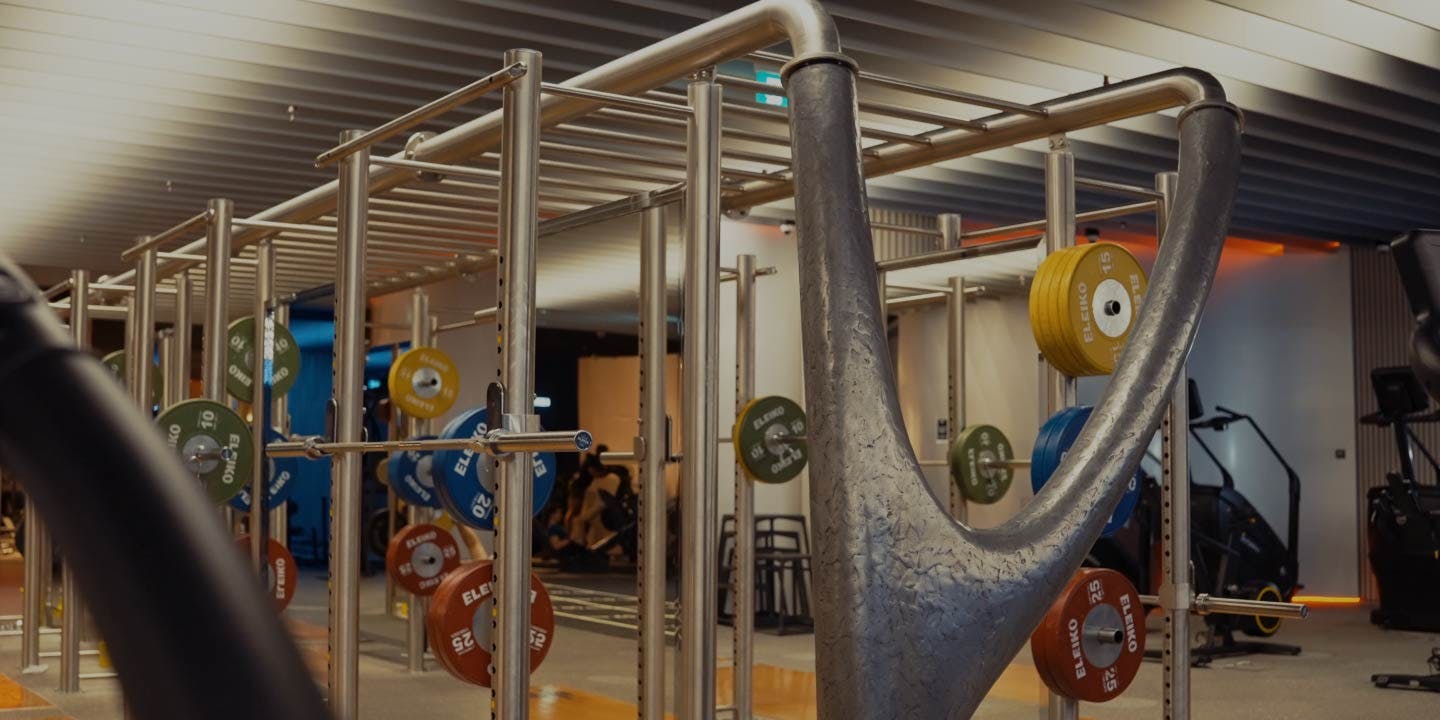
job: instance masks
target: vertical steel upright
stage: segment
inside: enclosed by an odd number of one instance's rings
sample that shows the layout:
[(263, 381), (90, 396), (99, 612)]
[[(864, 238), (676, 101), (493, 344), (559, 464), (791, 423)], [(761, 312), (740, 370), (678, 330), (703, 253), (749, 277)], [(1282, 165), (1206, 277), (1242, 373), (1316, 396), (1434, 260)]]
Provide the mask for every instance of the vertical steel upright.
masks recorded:
[[(368, 208), (369, 151), (366, 147), (340, 161), (337, 213), (338, 264), (335, 303), (335, 367), (332, 391), (335, 410), (334, 431), (336, 442), (360, 442), (365, 344), (366, 228)], [(358, 674), (361, 482), (361, 453), (342, 453), (332, 459), (332, 501), (331, 586), (329, 602), (329, 628), (330, 660), (328, 670), (330, 711), (337, 720), (358, 719)], [(338, 143), (343, 144), (363, 134), (356, 129), (341, 132)]]
[[(428, 597), (410, 593), (407, 606), (407, 630), (406, 635), (407, 667), (410, 672), (423, 672), (425, 668), (424, 658), (425, 648), (425, 623), (428, 606)], [(411, 326), (411, 348), (429, 347), (433, 342), (428, 295), (423, 288), (416, 288), (412, 295)], [(428, 419), (406, 415), (407, 424), (406, 433), (409, 438), (421, 437), (429, 434), (432, 422)], [(408, 524), (414, 526), (429, 520), (429, 511), (414, 503), (409, 503), (406, 510)]]
[(268, 459), (265, 449), (268, 440), (266, 432), (271, 426), (271, 391), (273, 383), (274, 334), (271, 307), (275, 290), (275, 248), (272, 240), (266, 239), (257, 244), (254, 288), (251, 383), (252, 437), (254, 453), (250, 493), (251, 501), (249, 521), (250, 554), (257, 577), (265, 579), (268, 572), (269, 515), (266, 508), (268, 501)]
[[(1064, 135), (1055, 135), (1050, 138), (1050, 147), (1045, 160), (1046, 227), (1044, 248), (1047, 255), (1073, 246), (1075, 238), (1074, 156)], [(1041, 357), (1043, 383), (1041, 395), (1044, 411), (1039, 419), (1042, 424), (1053, 414), (1075, 403), (1075, 380), (1052, 366)], [(1052, 720), (1079, 720), (1078, 701), (1050, 692), (1048, 699), (1048, 717)]]
[(687, 124), (687, 168), (685, 238), (683, 373), (682, 403), (683, 427), (683, 480), (680, 495), (681, 511), (680, 690), (677, 706), (679, 720), (709, 720), (715, 713), (717, 538), (718, 484), (717, 480), (718, 432), (716, 410), (718, 403), (717, 369), (712, 360), (718, 350), (719, 178), (722, 92), (713, 81), (713, 70), (706, 70), (688, 84), (688, 99), (692, 112)]
[[(731, 593), (732, 601), (733, 707), (735, 720), (751, 720), (753, 713), (753, 667), (755, 620), (755, 504), (753, 483), (742, 471), (737, 459), (734, 469), (734, 506), (735, 538)], [(755, 397), (756, 326), (755, 275), (755, 255), (742, 253), (736, 260), (736, 345), (735, 407), (736, 412)]]
[(174, 303), (175, 318), (173, 326), (174, 342), (172, 346), (171, 367), (172, 372), (167, 378), (167, 382), (173, 382), (171, 393), (171, 403), (179, 402), (189, 398), (193, 334), (191, 308), (193, 285), (190, 273), (187, 269), (173, 276), (173, 283), (176, 291)]
[(665, 476), (668, 450), (665, 397), (667, 341), (666, 209), (662, 206), (643, 210), (641, 236), (640, 379), (641, 491), (639, 502), (641, 521), (638, 538), (640, 548), (637, 578), (639, 602), (639, 633), (638, 720), (664, 720), (665, 695), (666, 597), (667, 502)]
[(228, 320), (229, 272), (232, 241), (233, 201), (217, 197), (208, 202), (209, 225), (207, 231), (205, 278), (205, 319), (202, 352), (202, 392), (207, 399), (222, 403), (226, 403), (226, 363)]
[[(79, 612), (70, 612), (80, 608), (79, 593), (71, 565), (66, 561), (62, 566), (62, 603), (65, 610), (61, 623), (60, 690), (64, 692), (76, 692), (79, 688), (79, 658), (80, 632)], [(89, 295), (90, 275), (88, 270), (78, 269), (72, 271), (71, 282), (72, 286), (70, 324), (72, 336), (77, 347), (89, 348), (91, 340), (88, 299)], [(40, 570), (42, 582), (36, 587), (43, 587), (43, 576), (50, 572), (49, 562), (40, 553), (36, 553), (38, 559), (43, 559)], [(45, 594), (41, 593), (36, 602), (43, 602)], [(37, 634), (36, 642), (38, 646), (38, 622), (34, 628)], [(48, 543), (48, 533), (42, 536)]]
[[(270, 534), (272, 539), (284, 546), (288, 547), (288, 514), (286, 506), (282, 505), (272, 509), (270, 520)], [(290, 430), (290, 423), (287, 397), (282, 395), (273, 399), (272, 406), (274, 410), (274, 420), (272, 424), (280, 433), (288, 438)], [(274, 321), (276, 326), (289, 327), (290, 309), (289, 303), (277, 303), (274, 315)]]
[[(1190, 713), (1190, 611), (1192, 603), (1192, 589), (1190, 581), (1190, 485), (1188, 474), (1188, 391), (1187, 374), (1183, 365), (1176, 381), (1170, 407), (1162, 423), (1161, 533), (1162, 543), (1162, 581), (1159, 594), (1164, 615), (1164, 630), (1162, 652), (1163, 698), (1163, 717), (1167, 720), (1188, 720)], [(1178, 181), (1178, 172), (1161, 172), (1155, 176), (1155, 188), (1161, 195), (1156, 214), (1157, 240), (1163, 244)]]
[[(503, 101), (499, 235), (500, 239), (498, 304), (499, 380), (507, 399), (504, 419), (490, 418), (493, 427), (501, 423), (509, 431), (539, 431), (538, 417), (534, 413), (534, 347), (536, 252), (538, 233), (538, 177), (542, 56), (537, 50), (516, 49), (505, 52), (504, 64), (522, 63), (526, 73), (503, 89)], [(495, 465), (498, 496), (495, 562), (497, 622), (493, 635), (496, 684), (494, 688), (495, 714), (501, 720), (524, 720), (528, 717), (530, 605), (531, 510), (533, 487), (532, 453), (514, 453), (499, 459)]]
[[(133, 398), (144, 415), (149, 417), (153, 408), (152, 395), (154, 340), (154, 325), (158, 252), (154, 247), (148, 247), (139, 254), (136, 263), (134, 292), (132, 301), (131, 336), (126, 358), (128, 384)], [(140, 238), (141, 242), (149, 241), (150, 236)]]
[(175, 333), (173, 328), (167, 328), (156, 331), (156, 353), (160, 361), (162, 383), (161, 388), (160, 408), (166, 408), (178, 401), (178, 383), (174, 380), (177, 373), (175, 365)]
[[(947, 351), (947, 369), (949, 390), (948, 399), (948, 438), (952, 441), (960, 436), (966, 422), (965, 321), (964, 277), (956, 276), (949, 279), (950, 292), (947, 297), (948, 346)], [(962, 522), (968, 521), (968, 504), (957, 483), (947, 478), (951, 516)], [(945, 216), (941, 216), (943, 229)]]

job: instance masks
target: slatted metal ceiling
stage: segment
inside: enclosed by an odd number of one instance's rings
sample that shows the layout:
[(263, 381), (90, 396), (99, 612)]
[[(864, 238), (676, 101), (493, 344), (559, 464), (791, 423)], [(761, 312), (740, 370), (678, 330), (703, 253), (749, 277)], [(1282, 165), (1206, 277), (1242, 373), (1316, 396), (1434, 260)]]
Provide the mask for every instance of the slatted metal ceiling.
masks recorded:
[[(0, 125), (12, 140), (0, 172), (3, 248), (49, 281), (43, 268), (119, 269), (119, 253), (136, 235), (158, 232), (198, 212), (208, 196), (234, 197), (240, 218), (333, 178), (308, 162), (346, 127), (369, 127), (494, 69), (506, 47), (529, 46), (545, 51), (546, 80), (559, 81), (743, 3), (651, 0), (352, 0), (331, 2), (184, 0), (16, 0), (0, 3)], [(1178, 65), (1196, 65), (1220, 76), (1233, 100), (1247, 111), (1245, 171), (1233, 229), (1241, 236), (1372, 242), (1413, 226), (1440, 223), (1440, 5), (1424, 0), (1226, 0), (1153, 3), (1145, 0), (891, 0), (827, 2), (849, 51), (868, 70), (1030, 103)], [(875, 201), (910, 210), (963, 212), (969, 221), (1006, 223), (1040, 216), (1041, 145), (1032, 143), (872, 182)], [(1073, 135), (1081, 174), (1140, 185), (1174, 162), (1174, 122), (1149, 116)], [(572, 235), (548, 239), (580, 277), (550, 279), (567, 287), (606, 276), (606, 267), (633, 256), (596, 250), (594, 266), (585, 264), (587, 243)], [(470, 243), (483, 253), (486, 218), (451, 211), (443, 236), (452, 245)], [(432, 124), (441, 131), (495, 107), (487, 100)], [(553, 178), (633, 188), (635, 183), (555, 170)], [(913, 132), (922, 125), (867, 115), (868, 126)], [(989, 112), (936, 101), (931, 109), (971, 118)], [(546, 139), (630, 150), (619, 143), (549, 134)], [(1114, 204), (1114, 198), (1081, 191), (1080, 208)], [(465, 187), (449, 187), (451, 207), (465, 207)], [(742, 119), (741, 127), (782, 129)], [(784, 156), (783, 148), (744, 145)], [(595, 125), (621, 131), (625, 122)]]

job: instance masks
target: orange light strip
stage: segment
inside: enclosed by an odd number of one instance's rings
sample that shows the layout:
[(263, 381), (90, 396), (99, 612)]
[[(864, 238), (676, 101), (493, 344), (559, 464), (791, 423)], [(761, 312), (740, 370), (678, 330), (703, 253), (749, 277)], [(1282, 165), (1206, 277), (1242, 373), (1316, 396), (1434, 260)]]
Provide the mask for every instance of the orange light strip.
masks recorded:
[(1363, 604), (1363, 599), (1359, 597), (1345, 596), (1301, 595), (1297, 595), (1292, 597), (1292, 602), (1303, 603), (1308, 605), (1334, 607), (1343, 606), (1354, 606)]

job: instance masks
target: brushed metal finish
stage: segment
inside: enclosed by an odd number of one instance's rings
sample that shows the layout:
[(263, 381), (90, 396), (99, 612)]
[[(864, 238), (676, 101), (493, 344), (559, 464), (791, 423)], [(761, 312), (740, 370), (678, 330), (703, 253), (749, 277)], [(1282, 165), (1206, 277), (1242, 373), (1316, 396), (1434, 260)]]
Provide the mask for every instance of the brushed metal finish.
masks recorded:
[[(532, 50), (517, 49), (505, 52), (505, 64), (522, 63), (528, 72), (504, 87), (501, 183), (498, 307), (499, 379), (507, 397), (503, 425), (508, 431), (539, 431), (538, 418), (533, 414), (536, 274), (538, 223), (539, 142), (541, 131), (541, 102), (542, 54)], [(531, 510), (533, 486), (532, 456), (525, 451), (496, 459), (497, 510), (496, 549), (494, 561), (496, 624), (492, 637), (495, 683), (492, 689), (495, 717), (501, 720), (525, 720), (529, 714)], [(491, 417), (492, 428), (502, 421)]]
[(640, 720), (664, 720), (665, 699), (667, 524), (667, 497), (665, 476), (668, 448), (666, 412), (667, 299), (665, 206), (653, 206), (644, 210), (641, 217), (641, 306), (640, 310), (641, 402), (640, 415), (644, 454), (640, 467), (640, 566), (637, 576), (639, 604), (639, 638), (638, 713)]
[[(335, 362), (332, 393), (335, 405), (334, 439), (339, 442), (359, 442), (362, 437), (362, 407), (365, 355), (365, 303), (364, 284), (366, 260), (368, 149), (361, 149), (339, 162), (340, 203), (338, 208), (337, 261), (339, 270), (335, 298)], [(330, 652), (328, 675), (330, 711), (337, 720), (356, 720), (359, 716), (359, 592), (361, 548), (361, 454), (347, 453), (331, 459), (332, 539), (330, 563), (329, 632)], [(345, 143), (360, 134), (356, 129), (342, 132), (338, 142)]]
[[(755, 607), (755, 555), (756, 551), (754, 486), (737, 461), (733, 469), (735, 541), (733, 566), (731, 576), (732, 618), (732, 703), (734, 720), (752, 720), (753, 710)], [(735, 408), (737, 412), (755, 397), (756, 352), (755, 255), (742, 253), (736, 260)]]
[(705, 78), (690, 82), (687, 93), (693, 112), (689, 126), (687, 196), (685, 206), (685, 250), (682, 369), (683, 463), (681, 490), (681, 559), (679, 665), (677, 715), (682, 720), (707, 720), (715, 716), (716, 620), (718, 473), (718, 374), (714, 358), (718, 351), (718, 293), (720, 202), (719, 153), (721, 126), (722, 88)]
[(230, 281), (229, 272), (232, 244), (232, 223), (234, 204), (230, 199), (219, 198), (208, 201), (210, 221), (205, 241), (197, 249), (204, 249), (207, 259), (204, 269), (205, 316), (202, 355), (202, 391), (205, 397), (216, 402), (226, 403), (225, 378)]
[[(1194, 333), (1218, 261), (1238, 176), (1239, 121), (1228, 105), (1199, 104), (1181, 119), (1181, 181), (1168, 241), (1157, 258), (1145, 310), (1088, 425), (1043, 491), (1007, 525), (979, 531), (956, 523), (929, 493), (903, 429), (878, 297), (855, 127), (855, 80), (849, 67), (816, 61), (791, 70), (787, 77), (795, 155), (801, 290), (807, 407), (811, 423), (811, 513), (815, 534), (814, 601), (819, 713), (826, 718), (969, 717), (1094, 542), (1140, 461), (1143, 443), (1157, 429)], [(1106, 88), (1080, 102), (1140, 113), (1158, 108), (1126, 98), (1134, 86), (1107, 97)], [(1204, 91), (1217, 101), (1221, 96), (1212, 81)]]

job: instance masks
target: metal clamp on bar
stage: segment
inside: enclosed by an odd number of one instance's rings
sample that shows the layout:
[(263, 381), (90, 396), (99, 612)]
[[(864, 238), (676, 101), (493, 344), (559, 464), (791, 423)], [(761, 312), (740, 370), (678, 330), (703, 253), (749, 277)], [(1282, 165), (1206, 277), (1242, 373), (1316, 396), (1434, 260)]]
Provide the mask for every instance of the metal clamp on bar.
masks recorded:
[[(1208, 594), (1203, 593), (1193, 596), (1191, 612), (1198, 615), (1218, 614), (1239, 615), (1285, 619), (1306, 619), (1309, 615), (1308, 605), (1301, 603), (1269, 601), (1235, 598), (1214, 597)], [(1141, 603), (1147, 605), (1161, 605), (1159, 595), (1139, 595)]]
[(362, 149), (367, 148), (411, 129), (430, 119), (454, 109), (507, 85), (526, 74), (526, 64), (517, 62), (507, 66), (496, 72), (417, 108), (317, 155), (314, 164), (316, 168), (326, 167)]
[(266, 446), (266, 453), (273, 457), (302, 457), (318, 459), (341, 453), (368, 453), (404, 450), (456, 450), (469, 449), (495, 456), (521, 452), (582, 452), (589, 449), (593, 441), (591, 434), (584, 430), (565, 431), (511, 432), (496, 427), (480, 437), (447, 439), (367, 441), (351, 442), (326, 442), (322, 436), (310, 436), (295, 441), (271, 443)]

